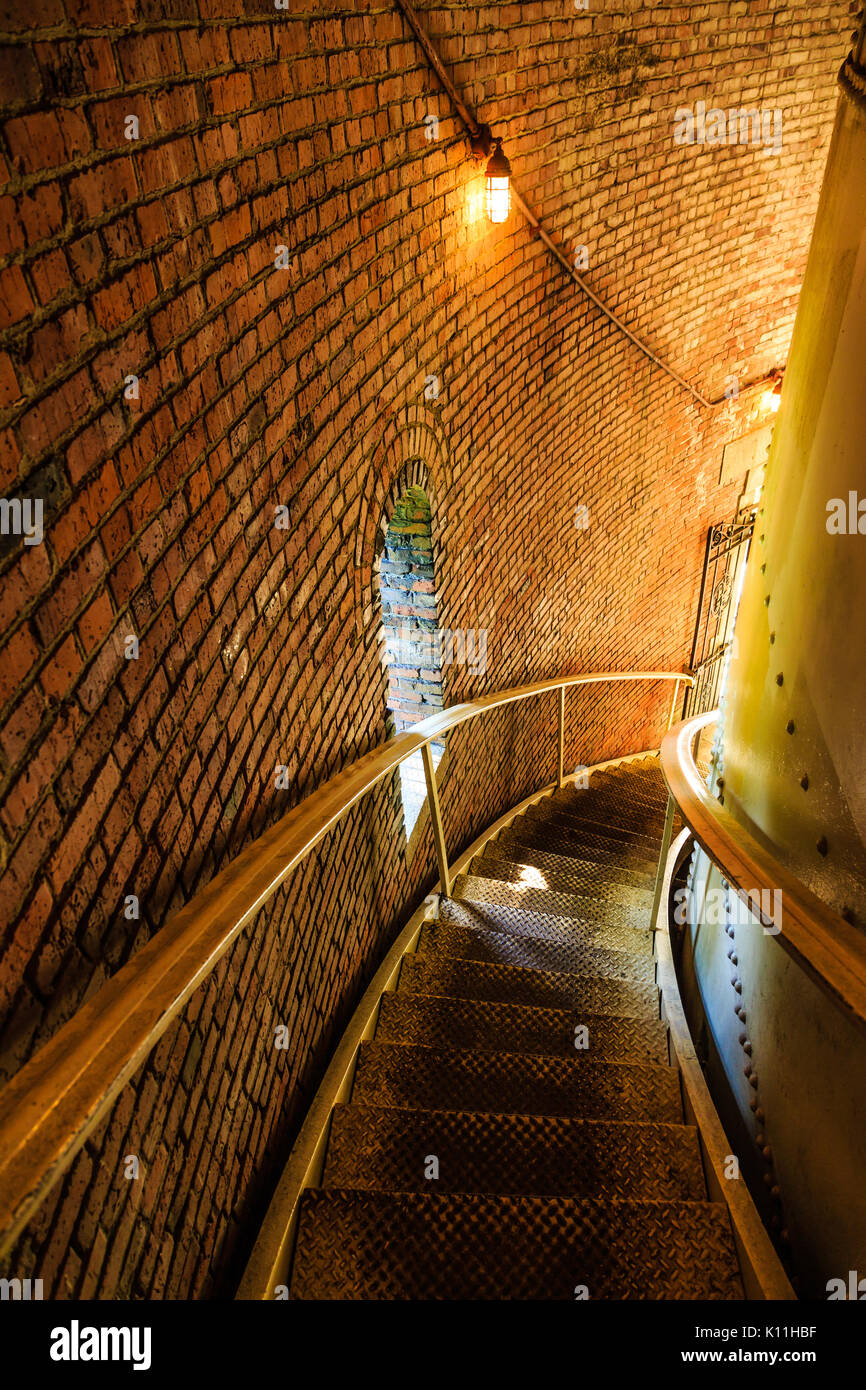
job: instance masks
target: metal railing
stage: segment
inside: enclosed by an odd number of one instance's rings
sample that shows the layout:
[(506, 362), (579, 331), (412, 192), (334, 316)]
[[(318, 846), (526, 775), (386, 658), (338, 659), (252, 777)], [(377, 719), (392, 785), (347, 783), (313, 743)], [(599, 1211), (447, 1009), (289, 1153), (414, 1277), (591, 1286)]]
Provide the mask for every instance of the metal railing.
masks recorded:
[(601, 683), (674, 681), (669, 724), (676, 709), (680, 683), (691, 684), (693, 678), (679, 671), (587, 672), (506, 690), (441, 711), (365, 755), (324, 784), (262, 834), (183, 907), (24, 1065), (0, 1094), (0, 1252), (5, 1252), (166, 1029), (239, 935), (302, 860), (361, 798), (419, 748), (423, 753), (434, 846), (442, 891), (448, 896), (451, 885), (447, 848), (430, 745), (449, 730), (493, 709), (558, 690), (558, 785), (563, 786), (566, 692), (572, 687)]
[(684, 717), (688, 717), (716, 710), (721, 692), (726, 660), (734, 643), (728, 642), (707, 659), (690, 670), (695, 682), (688, 693)]
[[(796, 963), (857, 1026), (866, 1031), (866, 936), (817, 897), (718, 802), (705, 786), (692, 754), (693, 741), (702, 728), (719, 717), (716, 709), (677, 723), (664, 737), (661, 748), (661, 766), (670, 792), (657, 879), (654, 912), (658, 909), (663, 869), (670, 843), (675, 802), (693, 836), (738, 895)], [(776, 902), (783, 903), (784, 920), (776, 920)]]

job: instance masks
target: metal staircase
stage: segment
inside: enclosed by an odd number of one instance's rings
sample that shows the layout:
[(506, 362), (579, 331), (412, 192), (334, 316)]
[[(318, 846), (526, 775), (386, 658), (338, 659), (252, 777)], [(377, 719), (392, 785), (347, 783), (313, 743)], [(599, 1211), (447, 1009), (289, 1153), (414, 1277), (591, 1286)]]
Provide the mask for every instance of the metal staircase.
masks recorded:
[(685, 1122), (680, 1081), (660, 1009), (650, 920), (653, 882), (667, 796), (656, 759), (646, 758), (593, 774), (586, 789), (565, 788), (525, 811), (486, 845), (442, 902), (438, 920), (425, 924), (415, 953), (404, 958), (396, 992), (383, 995), (374, 1038), (360, 1044), (350, 1100), (333, 1109), (321, 1186), (306, 1188), (300, 1203), (289, 1296), (296, 1299), (486, 1298), (491, 1299), (740, 1299), (743, 1287), (726, 1204), (708, 1198), (696, 1126)]

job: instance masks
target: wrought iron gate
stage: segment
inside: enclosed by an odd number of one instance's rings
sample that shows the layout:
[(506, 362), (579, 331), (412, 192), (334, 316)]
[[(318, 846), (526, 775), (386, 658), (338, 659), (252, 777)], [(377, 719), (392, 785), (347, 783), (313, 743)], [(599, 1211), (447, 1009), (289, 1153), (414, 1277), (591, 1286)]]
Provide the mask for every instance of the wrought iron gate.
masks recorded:
[(718, 702), (726, 662), (732, 648), (735, 618), (755, 521), (755, 510), (738, 513), (733, 522), (714, 525), (708, 533), (698, 608), (690, 664), (696, 682), (687, 694), (686, 716), (714, 709)]

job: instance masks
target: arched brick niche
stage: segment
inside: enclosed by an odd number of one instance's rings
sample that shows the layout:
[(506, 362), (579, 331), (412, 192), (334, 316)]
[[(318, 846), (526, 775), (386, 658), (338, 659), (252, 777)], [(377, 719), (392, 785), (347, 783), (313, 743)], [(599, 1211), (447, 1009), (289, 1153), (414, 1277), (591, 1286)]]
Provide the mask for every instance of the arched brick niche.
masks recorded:
[[(423, 487), (406, 479), (396, 483), (388, 500), (388, 522), (382, 537), (375, 571), (382, 622), (383, 658), (388, 678), (389, 731), (400, 733), (444, 708), (443, 665), (453, 658), (451, 634), (444, 634), (437, 621), (436, 557), (433, 544), (431, 506)], [(406, 834), (411, 835), (427, 797), (422, 754), (418, 750), (400, 764), (398, 771)], [(434, 767), (439, 768), (445, 743), (439, 739), (432, 746)], [(410, 465), (403, 473), (410, 475), (423, 471)]]
[(376, 621), (378, 597), (376, 590), (375, 569), (384, 546), (387, 529), (399, 501), (408, 488), (417, 487), (423, 491), (429, 505), (431, 534), (435, 550), (439, 544), (444, 517), (440, 500), (448, 485), (448, 459), (443, 426), (433, 412), (416, 407), (404, 411), (387, 425), (371, 454), (365, 470), (365, 483), (360, 503), (354, 554), (354, 609), (356, 628), (359, 636)]
[(433, 550), (430, 506), (422, 487), (411, 485), (402, 490), (383, 537), (377, 566), (386, 662), (391, 678), (389, 705), (395, 730), (400, 732), (443, 708), (441, 631), (437, 625), (436, 558)]

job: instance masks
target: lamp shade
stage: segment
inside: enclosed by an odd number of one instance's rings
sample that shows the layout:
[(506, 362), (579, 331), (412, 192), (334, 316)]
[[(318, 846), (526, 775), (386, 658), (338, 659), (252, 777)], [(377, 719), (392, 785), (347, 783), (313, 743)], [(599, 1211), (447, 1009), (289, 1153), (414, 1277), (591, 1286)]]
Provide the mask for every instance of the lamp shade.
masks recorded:
[(493, 223), (502, 223), (507, 219), (510, 209), (510, 188), (511, 166), (501, 148), (501, 140), (497, 138), (486, 168), (486, 206), (488, 219)]

